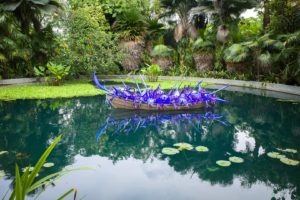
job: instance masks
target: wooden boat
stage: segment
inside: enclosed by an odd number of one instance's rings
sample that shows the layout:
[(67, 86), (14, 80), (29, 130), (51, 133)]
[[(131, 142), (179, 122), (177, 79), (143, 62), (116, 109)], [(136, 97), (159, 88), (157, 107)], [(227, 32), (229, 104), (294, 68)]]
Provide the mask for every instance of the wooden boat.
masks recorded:
[(169, 104), (170, 105), (165, 105), (162, 107), (160, 107), (155, 104), (151, 105), (145, 104), (144, 103), (139, 106), (134, 107), (134, 102), (129, 100), (126, 100), (115, 97), (113, 98), (112, 96), (108, 95), (106, 95), (106, 99), (109, 101), (113, 108), (125, 109), (136, 110), (148, 110), (152, 111), (157, 110), (171, 111), (174, 110), (192, 110), (202, 108), (206, 105), (203, 102), (198, 104), (191, 105), (188, 107), (184, 105), (177, 105), (176, 109), (174, 106), (175, 105)]
[(99, 89), (106, 92), (107, 101), (111, 104), (113, 108), (118, 108), (132, 110), (162, 111), (185, 110), (193, 110), (201, 108), (205, 106), (209, 106), (213, 105), (217, 102), (224, 102), (225, 100), (218, 98), (215, 93), (224, 89), (228, 87), (228, 85), (212, 92), (207, 91), (201, 88), (202, 81), (200, 81), (193, 90), (190, 86), (185, 86), (181, 89), (179, 89), (181, 85), (175, 87), (176, 83), (169, 92), (163, 91), (159, 85), (154, 89), (149, 89), (143, 80), (145, 88), (141, 90), (137, 83), (137, 88), (127, 87), (124, 82), (124, 87), (120, 88), (113, 87), (110, 89), (105, 88), (107, 87), (101, 85), (98, 80), (94, 72), (94, 81)]

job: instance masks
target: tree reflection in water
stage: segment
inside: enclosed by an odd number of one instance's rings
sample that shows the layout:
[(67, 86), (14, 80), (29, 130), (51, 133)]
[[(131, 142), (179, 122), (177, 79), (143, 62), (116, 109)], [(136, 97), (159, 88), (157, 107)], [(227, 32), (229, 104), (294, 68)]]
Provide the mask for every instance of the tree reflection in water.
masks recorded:
[[(216, 105), (211, 112), (226, 116), (226, 118), (209, 119), (203, 118), (205, 111), (198, 113), (191, 113), (166, 115), (127, 113), (110, 110), (105, 103), (105, 98), (101, 96), (93, 97), (53, 100), (0, 102), (0, 150), (10, 151), (9, 155), (0, 155), (0, 170), (4, 170), (7, 175), (6, 179), (12, 179), (14, 175), (14, 163), (18, 162), (22, 167), (36, 162), (38, 158), (48, 145), (59, 133), (63, 133), (63, 139), (49, 158), (49, 162), (54, 162), (56, 166), (40, 173), (41, 177), (72, 164), (76, 155), (89, 156), (96, 155), (109, 158), (114, 162), (131, 158), (139, 159), (145, 162), (155, 158), (166, 162), (177, 172), (183, 174), (192, 174), (209, 183), (230, 186), (237, 177), (242, 181), (241, 187), (248, 188), (259, 182), (263, 182), (279, 194), (283, 191), (288, 191), (290, 199), (300, 199), (300, 166), (293, 167), (285, 165), (276, 160), (272, 160), (266, 156), (265, 152), (276, 151), (276, 148), (293, 148), (300, 151), (300, 115), (300, 104), (276, 101), (276, 99), (253, 95), (224, 91), (219, 94), (221, 98), (226, 99), (231, 103), (224, 105)], [(188, 151), (172, 156), (161, 155), (161, 149), (172, 145), (178, 142), (187, 142), (194, 146), (203, 145), (209, 147), (209, 152), (203, 153)], [(232, 164), (229, 168), (212, 171), (208, 169), (216, 167), (215, 162), (221, 159), (227, 159), (231, 155), (241, 157), (246, 161), (241, 164)], [(102, 125), (113, 122), (101, 134), (97, 143), (95, 137)], [(15, 156), (19, 152), (31, 155), (20, 159)], [(293, 159), (300, 160), (299, 152)], [(223, 121), (229, 122), (226, 127)]]

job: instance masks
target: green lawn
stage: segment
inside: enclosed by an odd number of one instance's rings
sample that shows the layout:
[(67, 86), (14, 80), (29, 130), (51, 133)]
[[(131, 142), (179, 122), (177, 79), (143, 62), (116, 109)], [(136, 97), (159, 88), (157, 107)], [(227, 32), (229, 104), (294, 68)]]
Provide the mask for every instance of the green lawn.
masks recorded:
[[(102, 94), (106, 94), (97, 88), (87, 81), (69, 81), (60, 86), (49, 86), (44, 83), (40, 84), (28, 85), (20, 85), (8, 86), (0, 87), (0, 100), (4, 100), (6, 101), (10, 100), (23, 99), (35, 99), (58, 98), (67, 98), (79, 96), (93, 96)], [(162, 89), (170, 89), (177, 81), (158, 81), (160, 82), (153, 83), (147, 82), (147, 86), (151, 88), (155, 88), (159, 83)], [(181, 86), (189, 84), (194, 85), (198, 84), (195, 82), (184, 82)], [(133, 82), (135, 81), (129, 80), (125, 80), (125, 82)], [(121, 80), (114, 80), (117, 82), (121, 82)], [(204, 85), (206, 84), (201, 84)]]

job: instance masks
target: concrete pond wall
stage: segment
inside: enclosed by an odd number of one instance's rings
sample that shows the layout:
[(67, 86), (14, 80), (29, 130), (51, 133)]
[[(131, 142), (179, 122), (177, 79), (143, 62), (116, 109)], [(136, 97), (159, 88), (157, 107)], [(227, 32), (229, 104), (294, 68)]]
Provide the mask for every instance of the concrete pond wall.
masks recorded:
[[(210, 78), (192, 77), (167, 76), (159, 76), (158, 80), (162, 80), (185, 81), (201, 81), (211, 84), (209, 87), (212, 88), (218, 88), (224, 85), (229, 85), (231, 86), (228, 90), (245, 92), (259, 95), (270, 96), (275, 96), (279, 98), (278, 96), (282, 96), (282, 98), (291, 98), (293, 97), (300, 100), (300, 86), (292, 86), (288, 85), (271, 83), (252, 81), (243, 81), (239, 80), (219, 79)], [(21, 85), (34, 84), (38, 83), (45, 82), (44, 78), (22, 78), (18, 79), (12, 79), (0, 80), (0, 86), (13, 85)], [(135, 80), (139, 80), (142, 78), (138, 75), (98, 75), (99, 80), (113, 81), (114, 79)]]

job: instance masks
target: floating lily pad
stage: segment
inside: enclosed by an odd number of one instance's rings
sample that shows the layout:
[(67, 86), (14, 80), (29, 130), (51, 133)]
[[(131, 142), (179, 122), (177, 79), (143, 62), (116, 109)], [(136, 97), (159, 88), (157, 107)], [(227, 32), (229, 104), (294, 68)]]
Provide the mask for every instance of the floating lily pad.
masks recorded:
[(229, 161), (233, 162), (234, 163), (243, 163), (244, 161), (244, 159), (239, 157), (233, 156), (231, 157), (229, 157)]
[(280, 161), (285, 164), (288, 165), (295, 166), (299, 164), (299, 161), (290, 159), (285, 157), (283, 158), (281, 158)]
[(268, 156), (271, 158), (277, 158), (280, 154), (277, 152), (268, 152), (267, 155)]
[(18, 152), (20, 153), (16, 153), (16, 158), (19, 159), (24, 159), (29, 157), (30, 155), (28, 153)]
[(25, 172), (28, 168), (30, 172), (33, 171), (34, 167), (26, 167), (22, 169), (22, 172)]
[(47, 163), (46, 163), (42, 166), (48, 168), (55, 166), (54, 165), (54, 163), (49, 162)]
[(174, 148), (166, 147), (162, 149), (162, 153), (168, 155), (174, 155), (179, 153), (179, 150)]
[(177, 143), (172, 146), (179, 147), (178, 149), (179, 151), (186, 150), (192, 150), (193, 148), (194, 147), (190, 144), (186, 143)]
[(5, 174), (4, 170), (0, 170), (0, 178), (5, 176)]
[(207, 170), (210, 172), (214, 172), (219, 170), (221, 168), (215, 167), (207, 167)]
[(8, 154), (10, 152), (6, 151), (0, 151), (0, 155)]
[(279, 155), (275, 157), (278, 159), (286, 158), (286, 156), (281, 154), (279, 154)]
[(286, 149), (282, 150), (282, 151), (290, 153), (292, 153), (296, 154), (298, 151), (295, 149)]
[(230, 161), (222, 160), (218, 160), (220, 161), (216, 161), (216, 164), (223, 167), (228, 167), (232, 164), (231, 163)]
[(208, 152), (209, 150), (207, 147), (203, 146), (199, 146), (195, 147), (195, 150), (201, 152)]

